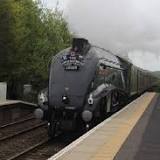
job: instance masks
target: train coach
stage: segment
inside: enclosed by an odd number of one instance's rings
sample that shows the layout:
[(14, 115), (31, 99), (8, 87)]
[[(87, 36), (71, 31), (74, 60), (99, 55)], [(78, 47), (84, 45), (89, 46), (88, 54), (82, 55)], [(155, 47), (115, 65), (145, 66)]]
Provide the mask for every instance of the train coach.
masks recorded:
[[(62, 130), (60, 131), (75, 129), (80, 124), (84, 126), (89, 127), (92, 122), (97, 118), (106, 117), (109, 113), (114, 112), (118, 109), (120, 105), (124, 103), (128, 98), (142, 94), (144, 92), (154, 85), (156, 81), (155, 77), (152, 76), (151, 72), (145, 71), (135, 66), (131, 63), (118, 56), (115, 55), (109, 51), (99, 47), (91, 45), (86, 39), (80, 38), (74, 38), (73, 40), (72, 47), (66, 49), (62, 51), (52, 58), (50, 67), (48, 91), (47, 95), (42, 93), (40, 97), (41, 105), (41, 109), (38, 109), (36, 113), (38, 117), (42, 117), (48, 121), (48, 132), (50, 137), (54, 137), (58, 131)], [(42, 108), (48, 104), (47, 108)]]

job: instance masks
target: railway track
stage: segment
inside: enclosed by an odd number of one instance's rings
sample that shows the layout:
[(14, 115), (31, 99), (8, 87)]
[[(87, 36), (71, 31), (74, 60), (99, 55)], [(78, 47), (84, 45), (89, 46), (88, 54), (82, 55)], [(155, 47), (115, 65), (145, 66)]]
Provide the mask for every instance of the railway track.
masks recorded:
[(70, 134), (57, 136), (55, 140), (53, 140), (49, 139), (46, 132), (45, 127), (40, 127), (40, 128), (36, 130), (36, 132), (31, 131), (28, 135), (24, 134), (15, 137), (9, 140), (8, 139), (2, 143), (0, 140), (0, 148), (2, 148), (2, 144), (4, 146), (6, 146), (2, 149), (0, 149), (1, 150), (0, 155), (0, 159), (3, 160), (44, 160), (48, 158), (56, 153), (62, 149), (74, 140), (80, 136), (80, 134), (79, 133), (75, 134)]
[(0, 129), (4, 128), (2, 126), (6, 127), (9, 123), (9, 125), (18, 121), (25, 119), (30, 116), (32, 115), (33, 117), (33, 113), (34, 111), (37, 107), (36, 105), (28, 103), (22, 102), (18, 102), (19, 101), (15, 102), (7, 102), (9, 103), (5, 102), (8, 104), (0, 104)]
[(48, 158), (62, 149), (67, 145), (80, 136), (80, 134), (79, 133), (75, 134), (73, 133), (69, 134), (65, 134), (57, 136), (54, 140), (52, 140), (48, 138), (47, 129), (47, 125), (46, 123), (39, 120), (37, 120), (33, 117), (31, 116), (26, 119), (22, 119), (16, 122), (13, 122), (9, 124), (1, 126), (0, 129), (0, 160), (29, 160), (44, 160)]
[(74, 137), (72, 133), (71, 135), (64, 135), (56, 136), (58, 137), (54, 140), (50, 140), (52, 139), (47, 138), (33, 146), (27, 149), (22, 152), (17, 154), (14, 156), (7, 159), (8, 160), (45, 160), (53, 155), (62, 149), (74, 140), (80, 136), (79, 134), (74, 134)]
[(36, 119), (32, 116), (29, 116), (29, 118), (22, 119), (18, 121), (13, 122), (5, 125), (0, 126), (0, 130), (13, 125), (16, 124), (20, 124), (20, 123), (28, 121), (32, 119)]
[(29, 147), (34, 146), (39, 143), (43, 140), (43, 144), (47, 136), (47, 134), (46, 123), (36, 119), (32, 117), (28, 117), (30, 118), (25, 119), (15, 122), (5, 125), (0, 127), (0, 159), (2, 160), (6, 160), (18, 154), (16, 153), (21, 153), (27, 149), (25, 148), (31, 148)]
[(23, 119), (19, 121), (8, 124), (0, 127), (0, 141), (2, 141), (6, 140), (15, 136), (29, 131), (36, 127), (39, 127), (41, 124), (41, 122), (43, 126), (44, 123), (43, 123), (38, 120), (37, 120), (32, 116), (26, 119)]
[(7, 159), (8, 160), (12, 160), (23, 159), (23, 157), (27, 154), (40, 147), (43, 145), (45, 145), (49, 142), (49, 138), (47, 138), (42, 141), (38, 143), (33, 146), (30, 147), (19, 153), (18, 153), (15, 155)]

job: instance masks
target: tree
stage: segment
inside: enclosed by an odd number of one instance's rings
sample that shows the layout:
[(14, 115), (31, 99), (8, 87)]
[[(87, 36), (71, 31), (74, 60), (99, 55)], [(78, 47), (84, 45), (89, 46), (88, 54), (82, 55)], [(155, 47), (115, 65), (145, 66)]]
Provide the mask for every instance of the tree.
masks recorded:
[[(7, 14), (10, 15), (8, 19), (8, 24), (4, 24), (5, 27), (8, 27), (8, 30), (6, 34), (8, 38), (6, 41), (11, 46), (10, 49), (7, 46), (6, 52), (7, 53), (6, 59), (8, 63), (4, 63), (6, 64), (8, 69), (6, 73), (7, 73), (7, 79), (10, 84), (11, 88), (17, 88), (17, 84), (30, 83), (39, 84), (40, 86), (47, 83), (48, 75), (48, 63), (50, 58), (55, 54), (62, 49), (67, 47), (70, 45), (71, 35), (68, 29), (68, 25), (64, 19), (62, 13), (56, 10), (53, 13), (51, 10), (42, 8), (40, 3), (32, 0), (5, 0), (5, 3), (8, 3), (8, 7)], [(4, 27), (0, 27), (0, 30)], [(5, 44), (2, 45), (5, 46)]]
[(9, 1), (3, 0), (1, 0), (0, 3), (0, 81), (5, 81), (7, 78), (9, 67), (9, 60), (8, 58), (12, 50), (12, 36), (10, 31), (11, 15), (10, 5)]

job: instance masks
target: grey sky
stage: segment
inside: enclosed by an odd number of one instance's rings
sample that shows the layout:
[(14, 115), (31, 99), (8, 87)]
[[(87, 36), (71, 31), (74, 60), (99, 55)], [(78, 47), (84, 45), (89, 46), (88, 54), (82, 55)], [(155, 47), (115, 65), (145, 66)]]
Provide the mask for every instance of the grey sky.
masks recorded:
[[(71, 30), (79, 35), (87, 38), (94, 43), (103, 47), (109, 49), (118, 54), (124, 55), (128, 54), (133, 63), (143, 68), (151, 70), (160, 70), (160, 1), (156, 0), (59, 0), (61, 8), (65, 8), (65, 14), (70, 25)], [(53, 7), (57, 0), (46, 0), (49, 7)]]
[(49, 8), (51, 8), (51, 9), (56, 7), (58, 1), (58, 7), (62, 10), (64, 10), (66, 7), (69, 1), (70, 0), (40, 0), (44, 3), (43, 4)]

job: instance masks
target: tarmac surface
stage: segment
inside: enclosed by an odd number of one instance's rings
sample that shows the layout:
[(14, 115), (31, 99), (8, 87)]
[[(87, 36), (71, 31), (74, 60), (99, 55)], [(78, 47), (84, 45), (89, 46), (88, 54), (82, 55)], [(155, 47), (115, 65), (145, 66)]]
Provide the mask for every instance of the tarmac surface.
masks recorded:
[(160, 95), (159, 95), (157, 96), (156, 96), (150, 105), (144, 113), (141, 118), (136, 125), (119, 151), (114, 159), (115, 160), (160, 160)]

